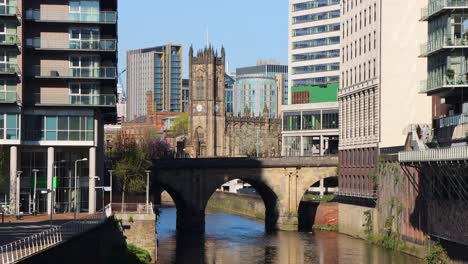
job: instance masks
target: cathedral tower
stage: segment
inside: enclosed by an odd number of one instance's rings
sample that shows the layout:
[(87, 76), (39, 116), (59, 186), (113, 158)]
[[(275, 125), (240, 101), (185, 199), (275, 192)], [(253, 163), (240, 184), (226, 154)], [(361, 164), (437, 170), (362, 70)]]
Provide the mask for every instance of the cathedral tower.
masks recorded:
[(220, 57), (211, 45), (197, 52), (196, 58), (194, 56), (192, 46), (189, 52), (190, 88), (190, 101), (188, 109), (190, 116), (189, 127), (190, 135), (192, 144), (196, 157), (218, 157), (224, 155), (225, 145), (225, 128), (226, 124), (225, 107), (225, 89), (224, 85), (225, 81), (225, 51), (222, 47)]

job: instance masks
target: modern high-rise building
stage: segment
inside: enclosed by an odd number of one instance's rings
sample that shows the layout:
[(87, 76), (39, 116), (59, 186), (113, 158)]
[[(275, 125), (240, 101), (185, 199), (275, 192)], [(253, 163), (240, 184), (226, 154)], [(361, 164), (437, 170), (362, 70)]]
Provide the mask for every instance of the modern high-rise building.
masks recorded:
[[(96, 211), (96, 181), (98, 174), (103, 180), (104, 172), (104, 158), (103, 129), (104, 123), (116, 122), (117, 48), (117, 0), (60, 0), (52, 1), (7, 0), (0, 2), (0, 17), (3, 33), (0, 34), (0, 102), (0, 135), (1, 153), (7, 162), (3, 162), (1, 176), (9, 186), (0, 190), (8, 192), (10, 210), (16, 213), (51, 212), (54, 207), (56, 212), (85, 211), (92, 213)], [(10, 171), (7, 178), (5, 171)], [(53, 189), (55, 193), (46, 192)]]
[[(426, 78), (426, 60), (419, 58), (420, 45), (426, 38), (426, 24), (418, 22), (417, 16), (424, 5), (424, 1), (397, 0), (393, 1), (369, 0), (356, 1), (355, 0), (342, 1), (341, 36), (341, 86), (339, 92), (340, 116), (340, 150), (339, 191), (342, 196), (368, 198), (375, 198), (376, 185), (369, 174), (376, 169), (379, 154), (395, 152), (403, 148), (407, 135), (406, 130), (411, 124), (430, 124), (430, 99), (418, 93), (421, 80)], [(440, 66), (441, 74), (444, 67)]]
[(268, 111), (270, 118), (278, 118), (283, 101), (283, 96), (288, 90), (288, 66), (276, 64), (266, 64), (249, 67), (239, 68), (236, 71), (236, 79), (233, 92), (233, 116), (242, 116), (259, 117), (264, 115), (264, 110)]
[(188, 112), (187, 105), (188, 107), (190, 95), (189, 94), (190, 89), (189, 84), (189, 79), (183, 79), (182, 82), (182, 98), (181, 96), (182, 104), (182, 112)]
[(337, 93), (339, 84), (340, 54), (340, 0), (325, 0), (319, 1), (289, 0), (289, 86), (288, 105), (282, 106), (283, 125), (282, 156), (308, 156), (332, 154), (338, 152), (338, 108)]
[(146, 115), (146, 91), (154, 91), (155, 110), (158, 112), (178, 112), (182, 111), (182, 58), (182, 45), (177, 45), (169, 44), (163, 46), (127, 51), (127, 119), (130, 120)]

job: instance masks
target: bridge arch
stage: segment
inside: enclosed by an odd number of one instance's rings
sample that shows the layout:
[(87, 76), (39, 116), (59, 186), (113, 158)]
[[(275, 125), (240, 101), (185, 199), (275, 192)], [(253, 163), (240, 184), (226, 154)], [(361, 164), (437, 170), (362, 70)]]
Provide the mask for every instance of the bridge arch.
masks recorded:
[(298, 211), (300, 200), (307, 189), (313, 184), (323, 178), (335, 176), (336, 172), (337, 160), (315, 159), (292, 159), (256, 160), (241, 158), (223, 159), (196, 159), (161, 161), (155, 161), (154, 166), (153, 181), (168, 191), (171, 196), (176, 197), (177, 217), (177, 229), (181, 231), (203, 232), (205, 227), (205, 209), (210, 198), (215, 191), (225, 183), (231, 180), (240, 179), (249, 183), (258, 190), (264, 201), (266, 212), (266, 229), (297, 230), (298, 224)]

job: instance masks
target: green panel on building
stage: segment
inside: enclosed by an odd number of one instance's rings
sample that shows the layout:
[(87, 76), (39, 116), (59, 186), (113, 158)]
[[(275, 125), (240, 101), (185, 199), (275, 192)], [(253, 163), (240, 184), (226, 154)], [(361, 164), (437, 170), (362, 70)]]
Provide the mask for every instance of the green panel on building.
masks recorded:
[(329, 84), (321, 86), (300, 86), (292, 87), (291, 90), (294, 95), (294, 93), (303, 92), (308, 92), (309, 94), (309, 103), (316, 103), (333, 102), (337, 102), (339, 83), (329, 83)]

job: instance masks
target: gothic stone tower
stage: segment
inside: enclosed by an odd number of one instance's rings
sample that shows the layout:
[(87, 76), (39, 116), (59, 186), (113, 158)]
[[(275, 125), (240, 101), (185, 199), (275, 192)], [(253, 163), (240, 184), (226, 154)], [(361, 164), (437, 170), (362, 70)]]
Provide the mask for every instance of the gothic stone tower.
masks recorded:
[(190, 134), (192, 146), (196, 157), (218, 157), (224, 155), (225, 145), (225, 127), (226, 123), (225, 108), (225, 89), (224, 85), (225, 71), (225, 52), (223, 47), (221, 50), (221, 55), (219, 58), (217, 53), (211, 45), (199, 51), (195, 58), (193, 55), (193, 48), (191, 47), (189, 53), (190, 85), (190, 101), (188, 110), (190, 115)]

